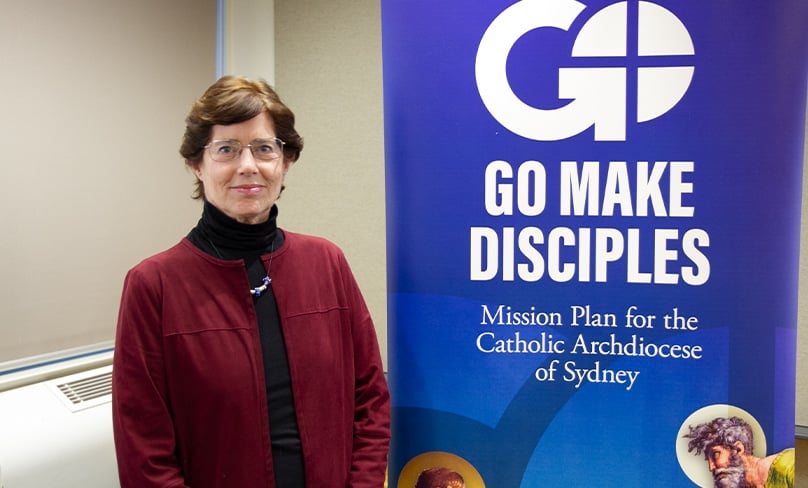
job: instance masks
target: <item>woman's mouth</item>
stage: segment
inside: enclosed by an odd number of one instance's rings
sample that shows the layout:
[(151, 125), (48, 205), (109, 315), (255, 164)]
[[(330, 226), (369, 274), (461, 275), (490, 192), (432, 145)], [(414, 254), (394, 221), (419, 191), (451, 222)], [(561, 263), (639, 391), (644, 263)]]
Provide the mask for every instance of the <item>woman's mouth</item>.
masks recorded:
[(240, 185), (231, 187), (233, 190), (241, 193), (250, 194), (254, 194), (259, 192), (263, 189), (263, 185)]

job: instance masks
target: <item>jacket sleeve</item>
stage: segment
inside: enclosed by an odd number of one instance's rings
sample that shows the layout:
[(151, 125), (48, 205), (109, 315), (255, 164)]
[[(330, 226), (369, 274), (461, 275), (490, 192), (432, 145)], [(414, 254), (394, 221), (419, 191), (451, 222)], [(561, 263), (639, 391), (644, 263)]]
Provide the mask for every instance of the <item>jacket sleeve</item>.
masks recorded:
[(125, 280), (119, 312), (113, 362), (112, 407), (113, 429), (121, 488), (186, 487), (177, 459), (174, 429), (168, 397), (163, 357), (161, 284), (155, 273), (150, 274), (142, 264), (129, 272)]
[(384, 486), (390, 440), (390, 397), (387, 383), (384, 373), (375, 329), (369, 312), (353, 275), (348, 270), (346, 287), (352, 299), (352, 334), (354, 345), (355, 389), (353, 449), (348, 484), (348, 488), (378, 488)]

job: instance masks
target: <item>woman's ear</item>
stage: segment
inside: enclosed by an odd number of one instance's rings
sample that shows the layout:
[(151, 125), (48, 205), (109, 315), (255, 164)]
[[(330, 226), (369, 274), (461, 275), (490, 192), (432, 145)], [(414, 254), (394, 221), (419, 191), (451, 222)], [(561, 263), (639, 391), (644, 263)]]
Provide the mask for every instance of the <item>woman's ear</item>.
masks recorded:
[(196, 162), (187, 159), (185, 160), (186, 168), (189, 169), (197, 178), (197, 179), (201, 180), (201, 165), (202, 161)]

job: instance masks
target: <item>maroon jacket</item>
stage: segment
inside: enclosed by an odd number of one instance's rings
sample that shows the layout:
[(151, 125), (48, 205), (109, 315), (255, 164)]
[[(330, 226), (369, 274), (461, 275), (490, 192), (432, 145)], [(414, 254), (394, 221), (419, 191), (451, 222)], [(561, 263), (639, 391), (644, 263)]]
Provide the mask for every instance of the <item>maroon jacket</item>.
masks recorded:
[[(126, 276), (119, 314), (113, 369), (113, 423), (120, 479), (122, 488), (212, 487), (274, 487), (265, 384), (256, 318), (244, 264), (240, 261), (224, 261), (207, 255), (185, 239), (175, 246), (138, 264)], [(383, 487), (390, 436), (390, 402), (374, 327), (358, 286), (340, 249), (325, 240), (284, 231), (286, 241), (272, 256), (270, 274), (285, 339), (308, 488)], [(270, 255), (261, 257), (267, 265)]]

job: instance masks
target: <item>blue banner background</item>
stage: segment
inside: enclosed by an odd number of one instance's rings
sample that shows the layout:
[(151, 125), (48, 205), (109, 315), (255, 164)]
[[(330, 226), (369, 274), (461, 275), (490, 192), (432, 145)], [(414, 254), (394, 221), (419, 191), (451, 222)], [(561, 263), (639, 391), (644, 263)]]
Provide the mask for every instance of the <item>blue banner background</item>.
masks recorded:
[[(695, 65), (694, 77), (683, 99), (660, 118), (637, 124), (637, 69), (650, 61), (636, 54), (637, 1), (628, 2), (628, 57), (596, 60), (597, 66), (628, 67), (626, 141), (595, 141), (592, 129), (562, 140), (543, 142), (524, 138), (503, 127), (485, 108), (475, 83), (475, 58), (484, 31), (514, 1), (424, 1), (382, 0), (389, 279), (389, 364), (393, 401), (393, 446), (390, 470), (391, 487), (408, 460), (429, 451), (451, 452), (473, 464), (488, 487), (567, 486), (694, 486), (677, 461), (675, 447), (682, 423), (695, 411), (714, 403), (736, 406), (752, 414), (764, 430), (769, 454), (794, 445), (794, 387), (801, 176), (805, 112), (808, 4), (802, 0), (777, 2), (655, 2), (673, 12), (687, 28), (696, 50), (694, 56), (655, 58), (652, 65)], [(552, 282), (546, 274), (537, 282), (470, 279), (470, 228), (521, 229), (530, 226), (548, 231), (556, 227), (583, 228), (640, 229), (639, 267), (653, 271), (654, 229), (704, 229), (711, 241), (702, 250), (711, 264), (709, 280), (700, 286), (626, 283), (626, 259), (609, 265), (607, 281)], [(685, 179), (694, 185), (684, 204), (695, 208), (693, 217), (561, 216), (559, 209), (559, 165), (561, 161), (600, 161), (601, 183), (611, 161), (627, 161), (630, 176), (637, 161), (694, 161), (694, 169)], [(574, 59), (569, 55), (577, 30), (596, 12), (615, 2), (589, 1), (569, 30), (541, 29), (527, 33), (514, 46), (508, 58), (508, 81), (527, 104), (550, 109), (565, 104), (558, 97), (558, 67), (592, 66), (590, 59)], [(489, 162), (504, 159), (516, 170), (523, 161), (539, 160), (547, 171), (547, 207), (539, 216), (491, 216), (486, 212), (484, 175)], [(702, 360), (570, 355), (568, 351), (579, 333), (589, 340), (640, 336), (649, 344), (699, 344), (705, 349)], [(623, 385), (587, 383), (579, 388), (567, 381), (538, 381), (533, 374), (554, 359), (640, 372), (630, 391)], [(477, 337), (488, 330), (501, 337), (537, 338), (543, 331), (568, 344), (565, 354), (485, 354), (476, 349)], [(562, 312), (563, 327), (481, 326), (482, 306)], [(632, 304), (639, 314), (678, 314), (698, 319), (698, 330), (626, 329), (621, 321)], [(570, 307), (578, 305), (618, 317), (619, 328), (570, 327)], [(575, 248), (563, 257), (575, 263)], [(680, 248), (678, 266), (688, 264)]]

